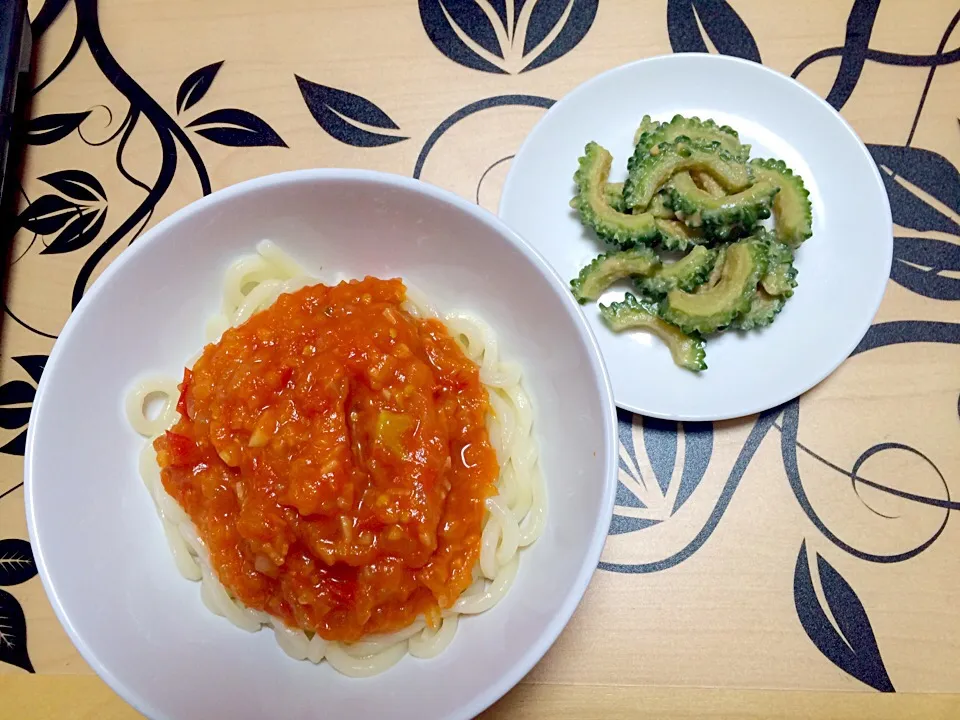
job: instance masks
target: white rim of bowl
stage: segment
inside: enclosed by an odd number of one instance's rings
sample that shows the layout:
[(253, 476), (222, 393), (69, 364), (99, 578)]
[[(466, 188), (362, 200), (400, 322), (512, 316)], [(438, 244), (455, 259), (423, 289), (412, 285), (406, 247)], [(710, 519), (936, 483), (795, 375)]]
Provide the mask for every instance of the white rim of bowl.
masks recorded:
[(608, 468), (602, 500), (603, 511), (588, 548), (587, 559), (559, 610), (550, 621), (539, 642), (525, 651), (497, 682), (473, 697), (453, 717), (471, 718), (488, 708), (513, 688), (543, 657), (569, 622), (597, 568), (612, 518), (616, 493), (617, 417), (611, 382), (596, 338), (560, 277), (542, 255), (494, 214), (446, 190), (423, 181), (385, 172), (357, 169), (316, 168), (281, 172), (254, 178), (220, 189), (177, 210), (148, 231), (108, 266), (87, 291), (66, 322), (49, 356), (36, 393), (27, 434), (24, 462), (24, 496), (28, 533), (42, 585), (58, 619), (81, 656), (112, 689), (139, 712), (150, 718), (162, 717), (146, 700), (130, 690), (103, 664), (71, 623), (47, 569), (43, 545), (37, 530), (34, 501), (33, 458), (35, 450), (35, 418), (41, 417), (46, 400), (48, 379), (57, 365), (63, 340), (75, 333), (75, 319), (142, 247), (156, 241), (170, 227), (220, 201), (274, 185), (316, 180), (365, 182), (424, 193), (469, 214), (512, 243), (546, 276), (556, 297), (570, 311), (591, 356), (595, 373), (601, 380), (601, 402), (606, 406), (605, 433)]
[[(892, 265), (893, 247), (893, 223), (889, 199), (878, 167), (861, 139), (849, 123), (827, 102), (807, 87), (796, 80), (767, 66), (737, 57), (698, 52), (667, 54), (645, 58), (612, 68), (585, 81), (566, 94), (549, 109), (529, 133), (515, 155), (514, 160), (522, 155), (529, 145), (538, 127), (548, 119), (550, 115), (569, 104), (573, 104), (589, 86), (605, 77), (629, 72), (638, 65), (681, 63), (691, 59), (702, 60), (708, 58), (710, 62), (749, 67), (750, 71), (769, 74), (794, 86), (814, 100), (837, 119), (856, 144), (872, 170), (874, 179), (881, 192), (883, 213), (890, 230), (887, 238), (885, 264), (886, 270), (885, 279), (878, 294), (870, 300), (872, 311), (868, 321), (845, 350), (841, 359), (830, 366), (811, 383), (800, 389), (782, 393), (775, 402), (758, 404), (742, 412), (700, 415), (678, 416), (645, 411), (636, 406), (618, 403), (618, 407), (633, 413), (650, 417), (682, 422), (709, 421), (713, 422), (743, 418), (777, 407), (801, 396), (821, 383), (842, 365), (859, 344), (873, 323), (881, 304), (888, 285)], [(497, 211), (498, 216), (502, 216), (505, 202), (511, 191), (511, 187), (516, 177), (513, 162), (503, 187)], [(583, 307), (578, 306), (579, 312), (584, 313)]]

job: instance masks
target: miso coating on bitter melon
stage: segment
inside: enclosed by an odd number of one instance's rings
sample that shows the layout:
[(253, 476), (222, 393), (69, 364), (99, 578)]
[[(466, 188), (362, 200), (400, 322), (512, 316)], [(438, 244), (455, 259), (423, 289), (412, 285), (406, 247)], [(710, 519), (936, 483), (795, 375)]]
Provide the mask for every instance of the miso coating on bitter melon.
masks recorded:
[(579, 165), (574, 177), (578, 190), (575, 200), (582, 222), (596, 232), (598, 236), (610, 243), (623, 248), (629, 248), (636, 244), (646, 243), (656, 239), (658, 235), (654, 217), (648, 213), (634, 214), (619, 212), (607, 203), (606, 188), (613, 158), (609, 152), (596, 143), (590, 141), (585, 148), (585, 153), (579, 160)]
[(628, 174), (624, 186), (624, 197), (627, 207), (638, 213), (647, 209), (655, 193), (677, 173), (692, 170), (706, 172), (715, 178), (727, 192), (739, 192), (751, 185), (751, 176), (746, 166), (723, 149), (719, 142), (707, 143), (696, 143), (681, 135), (673, 143), (663, 142), (646, 152), (639, 143), (628, 163)]
[(706, 243), (706, 237), (702, 229), (690, 227), (680, 220), (656, 218), (656, 225), (659, 232), (659, 243), (666, 250), (683, 251), (694, 245)]
[(651, 298), (658, 299), (672, 290), (679, 288), (688, 291), (692, 291), (706, 280), (712, 271), (717, 255), (715, 250), (702, 246), (696, 246), (683, 258), (673, 262), (662, 265), (647, 277), (638, 278), (635, 283), (638, 289)]
[(772, 324), (776, 316), (783, 308), (786, 301), (786, 297), (769, 295), (761, 286), (755, 293), (747, 310), (736, 318), (731, 325), (732, 329), (749, 330), (761, 328)]
[(666, 320), (676, 325), (686, 333), (710, 334), (728, 326), (740, 315), (748, 310), (760, 279), (766, 270), (767, 258), (767, 247), (765, 243), (751, 238), (731, 245), (727, 249), (726, 256), (719, 280), (714, 287), (704, 293), (691, 293), (678, 289), (671, 290), (661, 303), (660, 314)]
[(803, 180), (780, 160), (750, 159), (750, 145), (742, 143), (736, 130), (713, 120), (676, 115), (669, 121), (656, 121), (646, 114), (637, 128), (625, 182), (609, 182), (612, 155), (594, 142), (589, 143), (574, 175), (578, 195), (571, 201), (585, 226), (622, 251), (599, 255), (570, 284), (579, 303), (595, 300), (618, 279), (632, 277), (637, 296), (628, 292), (624, 301), (600, 307), (602, 318), (612, 330), (644, 329), (654, 333), (668, 345), (676, 364), (696, 372), (705, 369), (705, 337), (729, 329), (747, 331), (771, 325), (797, 287), (796, 250), (812, 234), (812, 204)]
[(721, 240), (735, 239), (749, 233), (759, 221), (770, 217), (770, 210), (779, 187), (765, 180), (759, 181), (739, 193), (716, 197), (697, 187), (689, 173), (681, 171), (671, 179), (666, 203), (680, 219), (692, 227), (702, 228), (707, 236)]
[(637, 247), (627, 250), (602, 254), (581, 270), (578, 277), (571, 281), (571, 288), (576, 299), (582, 304), (592, 300), (597, 300), (608, 287), (618, 280), (631, 276), (646, 275), (658, 268), (661, 263), (659, 258), (651, 249), (644, 247)]
[(783, 243), (795, 249), (812, 235), (812, 208), (809, 198), (809, 194), (801, 178), (797, 175), (780, 160), (758, 159), (750, 160), (749, 167), (757, 181), (766, 181), (777, 186), (780, 190), (774, 202), (773, 209), (777, 238)]
[(680, 137), (685, 137), (694, 142), (708, 144), (716, 142), (728, 153), (739, 162), (745, 162), (749, 158), (750, 146), (741, 144), (737, 131), (726, 125), (721, 126), (711, 119), (703, 121), (696, 117), (687, 118), (677, 114), (669, 122), (661, 123), (654, 121), (648, 116), (644, 116), (635, 136), (634, 145), (648, 152), (654, 147), (664, 142), (671, 143)]
[(640, 329), (650, 331), (666, 344), (670, 351), (676, 365), (697, 372), (707, 368), (703, 341), (698, 336), (685, 334), (675, 326), (668, 323), (659, 317), (656, 305), (638, 300), (633, 294), (627, 293), (623, 302), (615, 302), (608, 306), (600, 305), (601, 316), (611, 329), (616, 332), (631, 329)]
[(768, 264), (767, 271), (761, 280), (761, 285), (765, 291), (771, 295), (780, 296), (786, 299), (792, 296), (797, 283), (796, 279), (797, 271), (793, 263), (794, 257), (794, 251), (788, 246), (777, 241), (771, 234), (767, 232), (768, 250)]

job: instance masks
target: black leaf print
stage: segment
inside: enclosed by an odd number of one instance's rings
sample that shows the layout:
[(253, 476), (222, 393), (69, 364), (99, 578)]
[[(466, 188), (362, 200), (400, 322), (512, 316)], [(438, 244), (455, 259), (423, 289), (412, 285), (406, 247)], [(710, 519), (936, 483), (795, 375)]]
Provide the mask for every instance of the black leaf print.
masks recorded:
[(240, 109), (231, 108), (212, 111), (190, 122), (187, 126), (205, 138), (222, 145), (234, 147), (263, 147), (267, 146), (288, 147), (276, 132), (263, 120), (250, 112)]
[(705, 476), (712, 455), (713, 445), (713, 427), (711, 422), (684, 422), (683, 426), (685, 446), (684, 451), (684, 464), (675, 504), (673, 510), (674, 514), (688, 500)]
[(592, 26), (599, 4), (598, 0), (515, 0), (509, 3), (502, 0), (419, 0), (421, 20), (428, 37), (437, 49), (454, 62), (473, 69), (494, 73), (516, 73), (535, 69), (564, 56), (580, 42)]
[(833, 85), (825, 100), (838, 111), (845, 105), (859, 80), (866, 57), (872, 31), (881, 0), (855, 0), (848, 17), (845, 42), (842, 52), (840, 67)]
[(18, 356), (13, 358), (15, 362), (23, 368), (35, 383), (39, 383), (43, 371), (48, 358), (46, 355), (29, 355), (25, 356)]
[(0, 661), (23, 669), (31, 673), (35, 672), (29, 657), (27, 647), (27, 630), (25, 618), (21, 606), (15, 597), (4, 591), (0, 590)]
[(4, 407), (0, 407), (0, 428), (10, 430), (22, 428), (28, 423), (31, 411), (31, 407), (20, 407), (16, 408)]
[(65, 137), (78, 128), (83, 121), (89, 116), (91, 111), (83, 111), (85, 112), (52, 114), (37, 117), (29, 121), (26, 127), (26, 143), (33, 145), (45, 145), (53, 143)]
[(18, 456), (23, 456), (25, 453), (27, 430), (23, 430), (14, 438), (0, 447), (0, 454), (4, 454)]
[(881, 169), (881, 177), (888, 195), (891, 208), (893, 222), (898, 225), (920, 231), (939, 231), (960, 236), (960, 226), (949, 217), (906, 188), (888, 171)]
[[(960, 213), (960, 171), (945, 157), (935, 152), (921, 148), (872, 144), (868, 147), (875, 161), (881, 168), (885, 167), (897, 175), (929, 194), (954, 212)], [(901, 223), (894, 217), (895, 222)]]
[(719, 53), (738, 57), (760, 63), (761, 59), (757, 44), (747, 26), (726, 0), (668, 0), (667, 9), (667, 21), (669, 38), (673, 52), (709, 52), (700, 30), (701, 26)]
[(562, 28), (553, 41), (528, 64), (522, 69), (522, 73), (542, 66), (563, 56), (579, 44), (591, 27), (598, 9), (598, 0), (539, 0), (533, 7), (523, 47), (523, 55), (526, 59), (564, 18), (564, 14), (570, 9)]
[(673, 474), (676, 460), (678, 422), (643, 417), (643, 436), (646, 452), (661, 492), (666, 496)]
[(960, 245), (947, 241), (913, 237), (895, 237), (891, 278), (900, 285), (918, 294), (940, 300), (960, 300), (960, 278), (941, 274), (945, 271), (960, 273)]
[(106, 216), (106, 208), (98, 210), (85, 209), (63, 229), (49, 245), (41, 251), (41, 255), (70, 252), (84, 247), (95, 239), (103, 227)]
[(32, 403), (35, 395), (35, 387), (28, 383), (21, 380), (13, 380), (0, 385), (0, 406), (6, 406), (24, 403)]
[(184, 79), (178, 90), (176, 102), (177, 114), (189, 109), (202, 99), (211, 86), (224, 61), (219, 61), (194, 71)]
[[(711, 423), (679, 423), (638, 416), (618, 409), (618, 432), (620, 445), (619, 476), (614, 515), (609, 530), (611, 535), (637, 531), (661, 523), (663, 519), (641, 518), (622, 512), (618, 508), (645, 508), (650, 506), (634, 490), (643, 487), (650, 489), (655, 481), (662, 497), (667, 498), (675, 478), (679, 448), (682, 443), (684, 460), (676, 498), (668, 514), (674, 513), (689, 499), (704, 477), (712, 455), (713, 435)], [(640, 456), (641, 450), (636, 441), (642, 437), (642, 447), (653, 476), (647, 476), (643, 469), (647, 465)], [(651, 497), (656, 502), (655, 492)]]
[[(21, 380), (13, 380), (0, 385), (0, 428), (11, 430), (24, 428), (19, 434), (0, 448), (0, 454), (23, 455), (25, 450), (26, 436), (26, 426), (29, 420), (30, 413), (36, 390), (35, 386)], [(34, 382), (38, 384), (48, 357), (40, 354), (13, 357), (15, 362), (23, 368)]]
[(37, 570), (30, 543), (22, 539), (5, 539), (0, 541), (0, 586), (10, 586), (20, 584), (29, 580), (37, 574)]
[(11, 430), (22, 428), (26, 426), (28, 422), (36, 390), (34, 386), (21, 380), (13, 380), (0, 385), (0, 428)]
[(458, 36), (457, 28), (470, 39), (499, 57), (502, 56), (493, 26), (478, 4), (473, 0), (419, 0), (419, 7), (422, 24), (429, 38), (436, 48), (447, 57), (461, 65), (477, 70), (494, 73), (505, 73), (502, 69), (480, 56)]
[(817, 570), (827, 605), (836, 622), (839, 632), (830, 622), (816, 595), (807, 557), (805, 540), (801, 546), (795, 567), (794, 586), (795, 605), (803, 630), (822, 654), (843, 671), (880, 692), (895, 692), (894, 687), (886, 671), (872, 627), (862, 603), (846, 580), (823, 558), (817, 553)]
[(57, 232), (64, 228), (68, 222), (79, 214), (80, 208), (74, 203), (58, 195), (48, 194), (38, 198), (27, 206), (18, 217), (19, 225), (32, 232), (42, 235), (49, 235)]
[(377, 133), (358, 127), (355, 123), (388, 130), (400, 130), (395, 122), (380, 108), (368, 100), (358, 95), (312, 82), (299, 76), (295, 76), (303, 98), (310, 112), (319, 125), (334, 138), (346, 144), (357, 147), (372, 147), (389, 145), (408, 139), (404, 136)]
[(95, 202), (107, 200), (106, 193), (101, 183), (91, 174), (82, 170), (73, 169), (54, 172), (38, 178), (52, 187), (68, 198), (81, 202)]

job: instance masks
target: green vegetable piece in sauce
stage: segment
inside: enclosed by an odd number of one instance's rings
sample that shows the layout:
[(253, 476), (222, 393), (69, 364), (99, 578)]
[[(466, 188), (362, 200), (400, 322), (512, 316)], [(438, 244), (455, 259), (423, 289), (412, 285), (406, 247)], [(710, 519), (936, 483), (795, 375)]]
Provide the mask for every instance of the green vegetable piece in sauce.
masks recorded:
[(698, 144), (685, 137), (681, 137), (672, 143), (662, 143), (645, 152), (639, 144), (628, 162), (628, 174), (624, 186), (624, 198), (627, 206), (636, 212), (646, 210), (650, 204), (654, 195), (677, 173), (693, 170), (704, 172), (714, 177), (727, 192), (739, 192), (751, 185), (751, 177), (746, 166), (721, 148), (720, 143)]
[(605, 290), (616, 281), (626, 277), (649, 274), (661, 265), (660, 259), (651, 249), (644, 247), (637, 247), (627, 250), (602, 254), (581, 270), (578, 277), (571, 281), (571, 287), (574, 295), (581, 304), (598, 299)]
[(582, 222), (596, 232), (598, 236), (610, 243), (625, 249), (637, 244), (649, 243), (656, 239), (658, 235), (654, 217), (648, 213), (634, 214), (619, 212), (608, 204), (605, 191), (613, 158), (609, 152), (596, 143), (592, 142), (587, 144), (584, 155), (579, 160), (579, 166), (574, 178), (579, 191), (575, 200)]
[(637, 288), (647, 296), (655, 299), (659, 299), (671, 291), (678, 288), (687, 291), (691, 291), (704, 282), (710, 274), (717, 257), (717, 252), (712, 249), (699, 245), (694, 247), (688, 254), (681, 259), (671, 263), (665, 263), (657, 270), (647, 277), (639, 278), (636, 282)]
[(716, 197), (697, 187), (689, 173), (681, 171), (670, 181), (667, 205), (691, 227), (701, 227), (709, 237), (724, 240), (732, 239), (750, 233), (759, 221), (770, 216), (770, 210), (778, 190), (777, 186), (762, 180), (735, 194)]
[(767, 247), (765, 243), (751, 238), (731, 245), (727, 248), (725, 260), (719, 280), (713, 288), (702, 293), (690, 293), (680, 289), (671, 290), (660, 304), (660, 314), (666, 320), (676, 325), (685, 332), (707, 335), (729, 326), (737, 317), (748, 310), (760, 279), (766, 270), (767, 258)]
[(749, 162), (749, 167), (757, 181), (765, 181), (777, 186), (779, 190), (773, 205), (773, 212), (777, 237), (779, 241), (794, 249), (798, 247), (812, 235), (812, 208), (807, 190), (801, 177), (797, 175), (780, 160), (755, 159)]
[(721, 126), (711, 119), (702, 121), (697, 117), (688, 118), (678, 114), (667, 123), (658, 123), (645, 116), (635, 137), (634, 145), (643, 152), (648, 152), (661, 143), (671, 143), (683, 136), (696, 144), (705, 144), (718, 143), (722, 149), (738, 162), (746, 162), (749, 157), (750, 145), (740, 144), (738, 132), (727, 125)]
[(627, 293), (624, 301), (600, 306), (601, 314), (607, 325), (615, 332), (634, 329), (646, 330), (657, 336), (669, 349), (676, 365), (695, 372), (706, 370), (704, 343), (699, 337), (685, 334), (675, 326), (666, 322), (658, 316), (656, 305), (638, 300), (633, 294)]

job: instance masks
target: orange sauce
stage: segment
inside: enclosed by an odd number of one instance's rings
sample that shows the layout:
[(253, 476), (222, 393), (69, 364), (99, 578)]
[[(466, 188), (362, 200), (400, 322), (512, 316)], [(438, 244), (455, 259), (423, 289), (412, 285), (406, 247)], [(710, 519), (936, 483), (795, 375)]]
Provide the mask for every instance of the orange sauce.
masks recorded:
[(192, 368), (184, 371), (177, 424), (155, 442), (163, 486), (191, 517), (220, 582), (241, 602), (329, 640), (356, 641), (367, 634), (400, 630), (422, 613), (432, 625), (469, 585), (478, 559), (485, 499), (494, 493), (499, 470), (485, 422), (489, 402), (476, 365), (465, 356), (440, 321), (415, 319), (401, 308), (406, 289), (400, 280), (365, 279), (332, 286), (316, 285), (280, 297), (276, 303), (206, 347)]

